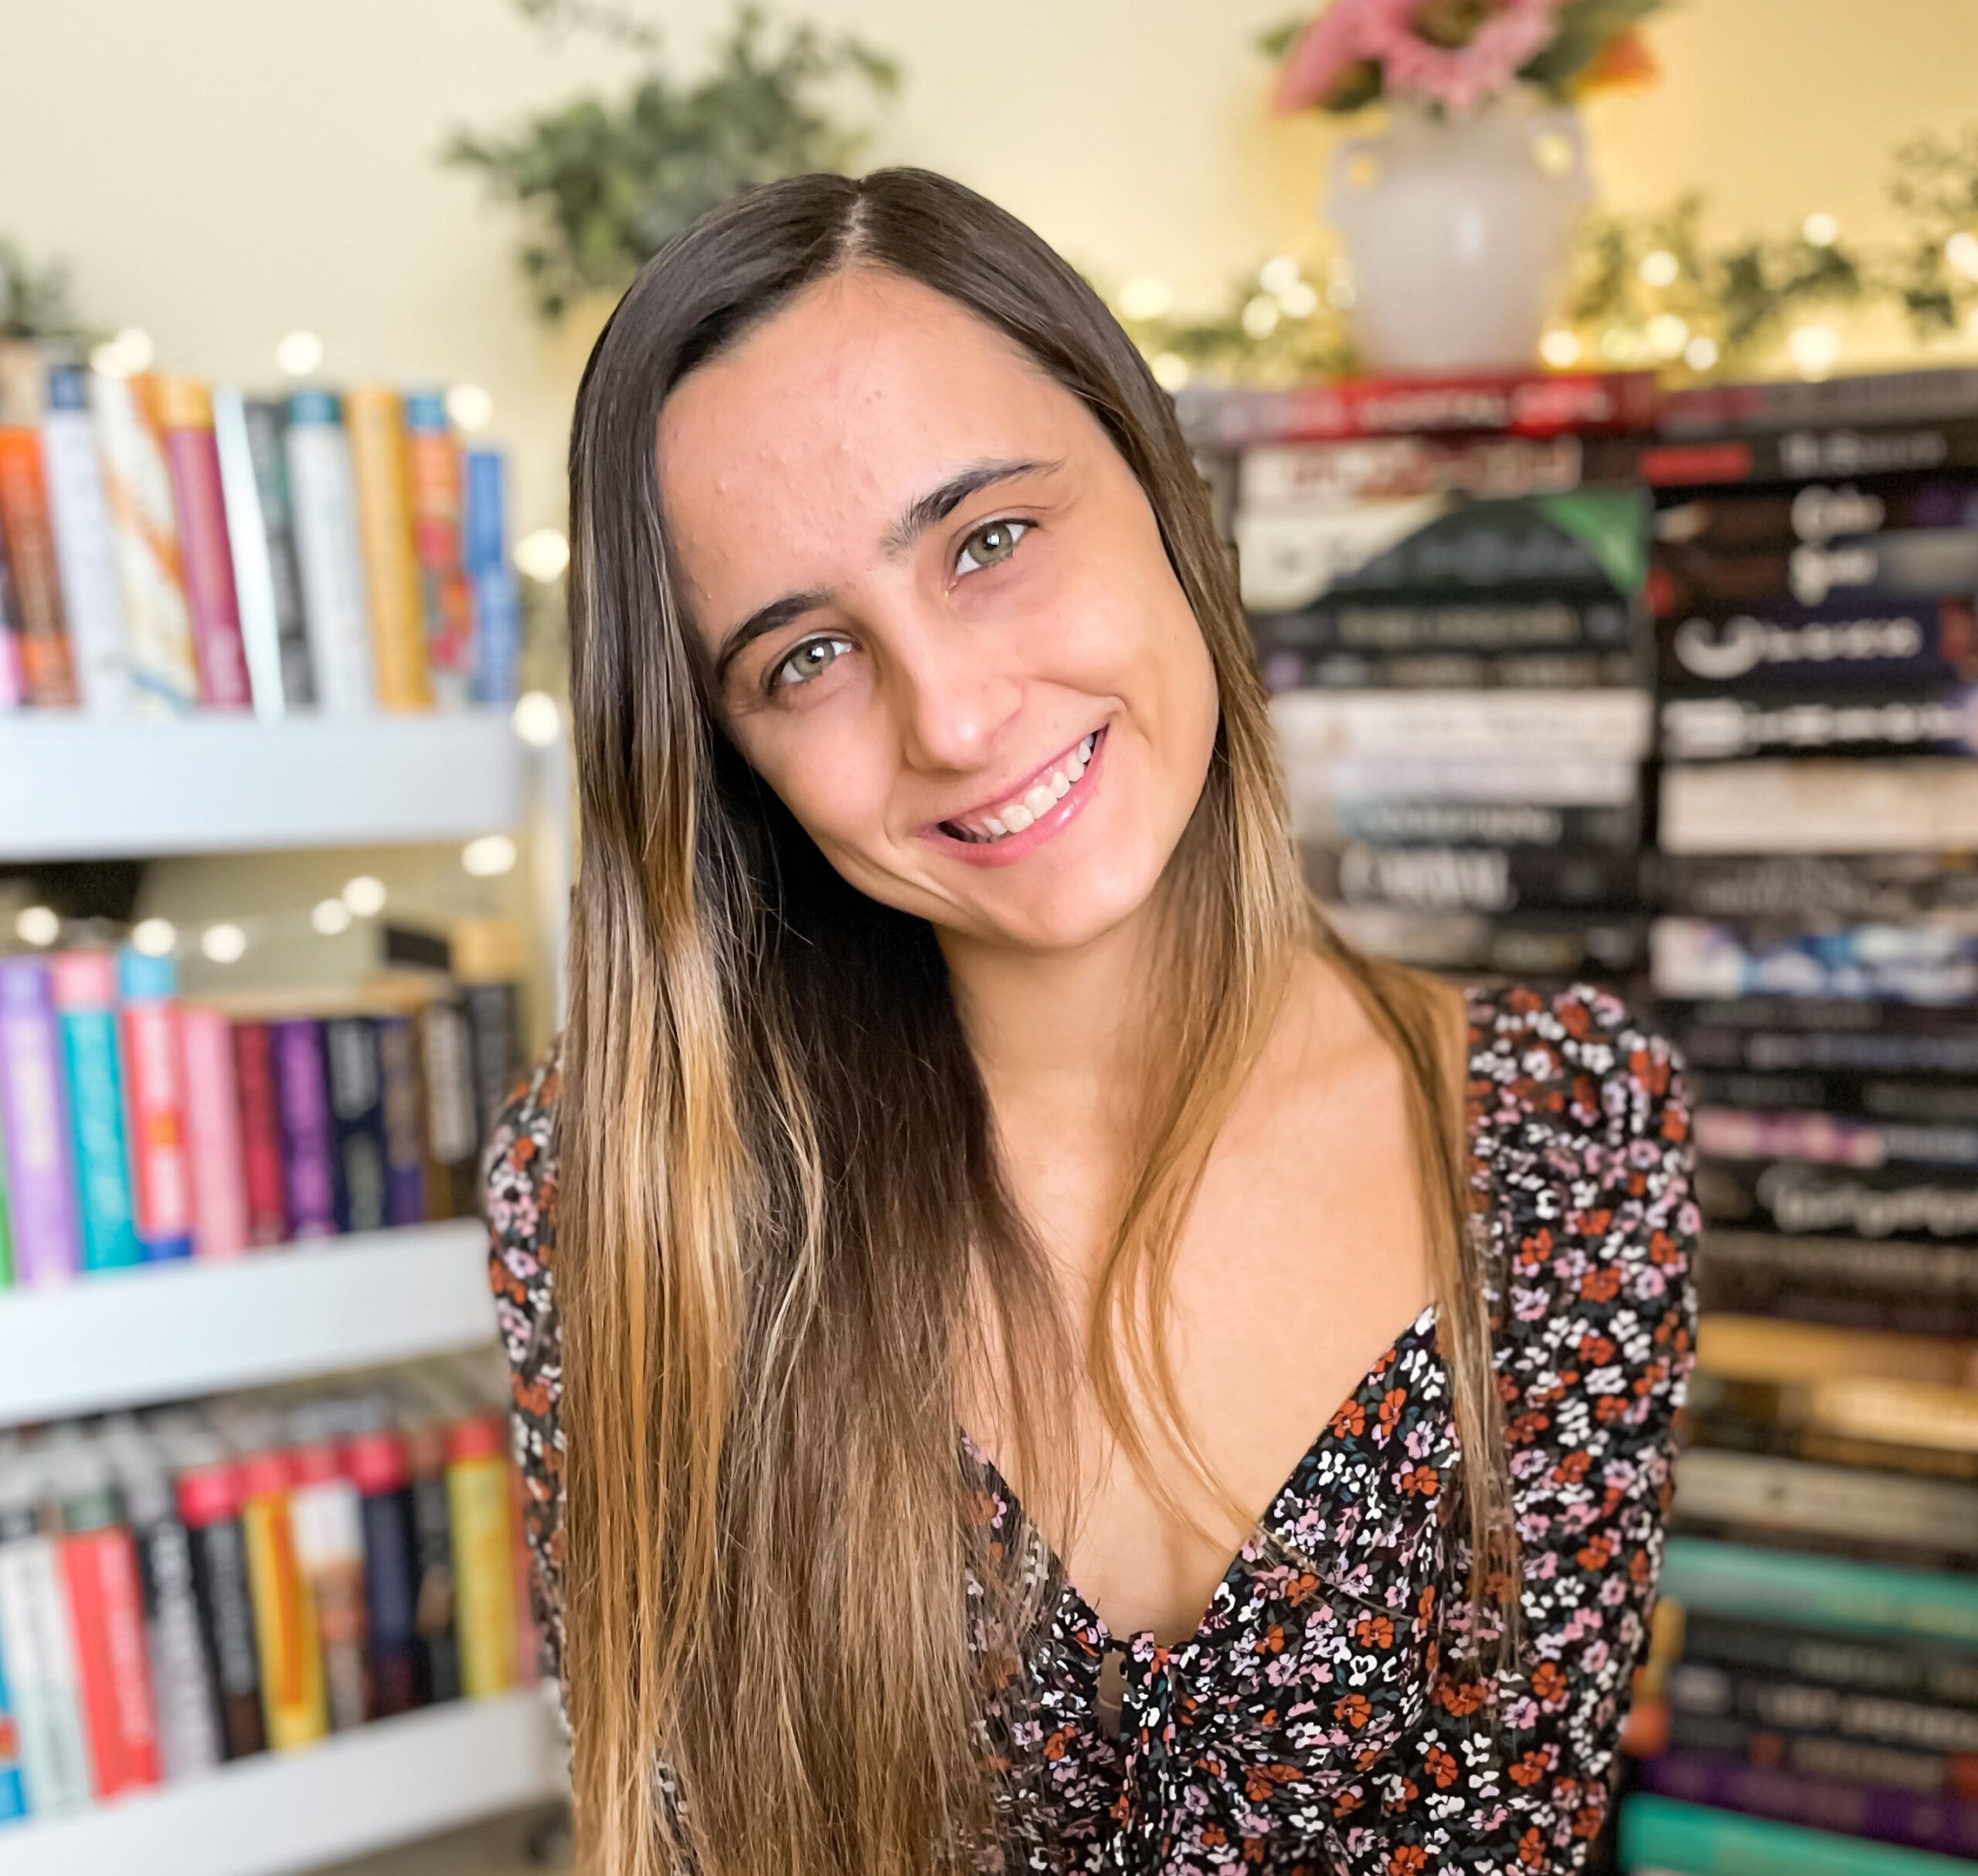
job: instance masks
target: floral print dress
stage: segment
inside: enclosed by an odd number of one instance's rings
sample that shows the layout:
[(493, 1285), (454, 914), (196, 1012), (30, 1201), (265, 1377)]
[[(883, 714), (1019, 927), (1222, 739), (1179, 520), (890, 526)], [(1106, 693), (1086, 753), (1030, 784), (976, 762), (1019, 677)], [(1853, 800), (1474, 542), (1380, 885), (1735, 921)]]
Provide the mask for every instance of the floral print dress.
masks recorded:
[[(1045, 1783), (1006, 1822), (1030, 1871), (1171, 1876), (1232, 1869), (1291, 1876), (1422, 1876), (1436, 1871), (1549, 1873), (1579, 1871), (1609, 1805), (1616, 1744), (1659, 1576), (1680, 1408), (1693, 1365), (1697, 1308), (1692, 1263), (1698, 1224), (1687, 1086), (1674, 1050), (1609, 991), (1581, 982), (1551, 993), (1515, 986), (1470, 987), (1470, 1160), (1490, 1249), (1486, 1282), (1523, 1563), (1523, 1644), (1497, 1685), (1496, 1737), (1477, 1721), (1490, 1691), (1458, 1667), (1470, 1550), (1456, 1508), (1462, 1457), (1433, 1303), (1401, 1331), (1314, 1439), (1218, 1585), (1198, 1631), (1177, 1647), (1157, 1645), (1150, 1631), (1116, 1636), (1079, 1594), (991, 1461), (963, 1434), (959, 1455), (979, 1511), (1014, 1555), (1048, 1578), (1048, 1618), (1031, 1641), (1025, 1710), (988, 1716), (1031, 1749)], [(553, 1045), (503, 1108), (483, 1164), (493, 1283), (514, 1385), (514, 1448), (523, 1475), (533, 1595), (550, 1674), (560, 1670), (560, 1361), (552, 1280), (557, 1062)], [(1101, 1671), (1120, 1668), (1119, 1725), (1102, 1718)], [(1286, 1540), (1296, 1566), (1268, 1555), (1262, 1532)]]

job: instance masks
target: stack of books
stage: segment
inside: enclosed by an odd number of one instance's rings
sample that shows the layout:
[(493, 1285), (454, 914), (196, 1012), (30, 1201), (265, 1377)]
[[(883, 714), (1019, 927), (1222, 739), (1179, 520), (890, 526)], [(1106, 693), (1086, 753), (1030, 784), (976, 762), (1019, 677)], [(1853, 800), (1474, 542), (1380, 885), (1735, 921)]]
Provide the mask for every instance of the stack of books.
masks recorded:
[(1652, 719), (1643, 592), (1649, 511), (1636, 471), (1658, 406), (1652, 375), (1376, 381), (1284, 393), (1181, 393), (1177, 406), (1238, 558), (1242, 596), (1269, 690), (1307, 873), (1338, 928), (1367, 949), (1436, 969), (1547, 980), (1631, 980), (1644, 963), (1646, 923), (1640, 870)]
[(505, 458), (495, 450), (464, 447), (437, 390), (372, 386), (260, 396), (191, 378), (94, 370), (51, 344), (0, 345), (0, 707), (177, 717), (196, 710), (250, 711), (266, 719), (302, 710), (342, 714), (426, 710), (512, 702), (519, 651), (520, 606), (506, 542)]
[(0, 957), (0, 1288), (39, 1286), (174, 1259), (219, 1259), (313, 1238), (476, 1215), (479, 1155), (491, 1120), (522, 1069), (518, 996), (525, 962), (521, 930), (505, 919), (459, 920), (444, 934), (387, 928), (387, 967), (354, 990), (181, 997), (171, 960), (107, 947)]
[(382, 1371), (344, 1383), (231, 1396), (148, 1413), (53, 1425), (0, 1441), (0, 1821), (58, 1815), (267, 1752), (286, 1752), (376, 1719), (446, 1701), (489, 1698), (535, 1677), (540, 1648), (530, 1622), (518, 1476), (511, 1463), (501, 1378), (484, 1366), (460, 1361)]
[[(1702, 1319), (1657, 1639), (1630, 1735), (1640, 1787), (1668, 1800), (1962, 1857), (1978, 1857), (1978, 373), (1953, 370), (1677, 394), (1642, 471), (1656, 493), (1653, 572), (1661, 770), (1650, 976), (1659, 1018), (1686, 1058), (1697, 1105)], [(1707, 1830), (1685, 1861), (1657, 1848), (1656, 1867), (1700, 1872), (1721, 1867)], [(1828, 1835), (1820, 1868), (1870, 1870), (1878, 1851), (1851, 1863)], [(1738, 1868), (1806, 1867), (1761, 1858)]]

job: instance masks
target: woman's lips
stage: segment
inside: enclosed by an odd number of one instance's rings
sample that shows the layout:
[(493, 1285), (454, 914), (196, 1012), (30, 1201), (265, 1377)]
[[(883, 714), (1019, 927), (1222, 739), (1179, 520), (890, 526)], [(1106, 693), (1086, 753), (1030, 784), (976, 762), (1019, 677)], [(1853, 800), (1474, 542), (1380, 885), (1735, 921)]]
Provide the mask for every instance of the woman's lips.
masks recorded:
[(1090, 759), (1078, 781), (1027, 828), (987, 842), (966, 841), (951, 834), (938, 824), (923, 831), (923, 837), (947, 855), (976, 866), (994, 867), (1011, 865), (1052, 838), (1076, 819), (1096, 792), (1108, 739), (1110, 722), (1098, 728)]

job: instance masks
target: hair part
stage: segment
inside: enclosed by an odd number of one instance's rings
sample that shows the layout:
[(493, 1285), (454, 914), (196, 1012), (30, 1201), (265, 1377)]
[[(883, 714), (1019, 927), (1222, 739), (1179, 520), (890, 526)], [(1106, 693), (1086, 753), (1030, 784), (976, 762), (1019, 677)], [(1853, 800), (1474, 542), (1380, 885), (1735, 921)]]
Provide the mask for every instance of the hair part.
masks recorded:
[[(1014, 1739), (1033, 1626), (1057, 1592), (1031, 1535), (986, 1525), (957, 1446), (963, 1385), (992, 1388), (1032, 1501), (1062, 1531), (1077, 1515), (1070, 1377), (1082, 1354), (1107, 1422), (1174, 1515), (1203, 1528), (1172, 1492), (1128, 1407), (1121, 1352), (1159, 1405), (1167, 1437), (1241, 1526), (1252, 1516), (1214, 1477), (1185, 1423), (1166, 1354), (1164, 1296), (1179, 1232), (1214, 1140), (1278, 1013), (1301, 946), (1332, 959), (1405, 1064), (1431, 1234), (1441, 1345), (1453, 1374), (1474, 1559), (1468, 1594), (1515, 1619), (1516, 1588), (1486, 1548), (1510, 1516), (1499, 1409), (1470, 1211), (1460, 999), (1450, 985), (1359, 956), (1327, 927), (1299, 875), (1273, 735), (1229, 556), (1167, 397), (1089, 284), (1022, 223), (956, 182), (904, 166), (865, 175), (804, 175), (750, 189), (700, 219), (646, 265), (605, 326), (583, 375), (570, 443), (572, 692), (584, 853), (573, 903), (560, 1115), (557, 1285), (565, 1348), (564, 1656), (581, 1856), (598, 1876), (907, 1875), (966, 1866), (1039, 1827), (1033, 1759)], [(989, 1105), (931, 925), (864, 896), (841, 879), (719, 729), (669, 547), (655, 456), (660, 410), (675, 386), (820, 281), (853, 267), (880, 267), (945, 294), (1002, 334), (1096, 416), (1144, 489), (1213, 660), (1222, 715), (1204, 790), (1164, 877), (1149, 1073), (1093, 1320), (1070, 1325), (997, 1157)], [(984, 1310), (1001, 1356), (984, 1361)]]

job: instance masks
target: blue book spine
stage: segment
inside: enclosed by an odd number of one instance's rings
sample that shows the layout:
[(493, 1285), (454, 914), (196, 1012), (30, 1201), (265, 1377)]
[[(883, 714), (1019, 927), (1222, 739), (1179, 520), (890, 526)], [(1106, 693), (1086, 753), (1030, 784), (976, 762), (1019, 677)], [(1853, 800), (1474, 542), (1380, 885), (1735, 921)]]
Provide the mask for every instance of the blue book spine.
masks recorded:
[(84, 1270), (91, 1271), (128, 1267), (144, 1262), (134, 1216), (115, 1014), (108, 1008), (64, 1011), (60, 1021), (70, 1082), (73, 1144), (77, 1175)]
[(463, 559), (469, 583), (473, 622), (474, 659), (471, 695), (476, 703), (499, 705), (513, 702), (516, 695), (521, 632), (520, 598), (507, 552), (505, 461), (494, 450), (469, 449), (463, 455)]
[(0, 1655), (0, 1824), (27, 1815), (27, 1804), (20, 1760), (19, 1738), (8, 1693), (4, 1655)]

